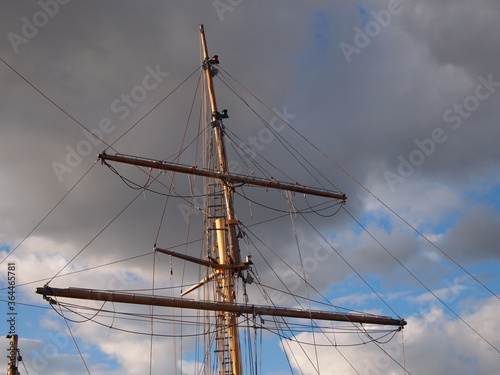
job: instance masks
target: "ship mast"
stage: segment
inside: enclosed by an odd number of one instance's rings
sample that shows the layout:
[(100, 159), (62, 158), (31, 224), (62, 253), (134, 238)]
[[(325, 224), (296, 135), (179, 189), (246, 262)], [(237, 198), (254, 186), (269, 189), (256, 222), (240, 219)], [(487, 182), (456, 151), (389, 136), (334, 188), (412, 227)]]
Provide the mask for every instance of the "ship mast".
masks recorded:
[[(220, 311), (217, 318), (219, 325), (217, 329), (218, 334), (217, 341), (220, 358), (220, 374), (226, 373), (237, 375), (242, 375), (241, 355), (237, 317), (234, 312)], [(220, 264), (240, 264), (240, 252), (236, 232), (237, 221), (234, 215), (232, 192), (233, 188), (231, 182), (221, 183), (226, 207), (226, 218), (216, 218), (215, 223), (217, 238), (217, 245)], [(228, 165), (222, 129), (222, 119), (227, 117), (226, 113), (221, 114), (218, 110), (212, 78), (216, 71), (213, 65), (218, 64), (218, 58), (209, 58), (203, 24), (200, 27), (200, 35), (204, 59), (203, 64), (211, 107), (211, 124), (216, 142), (218, 157), (218, 171), (224, 175), (228, 174)], [(234, 284), (233, 269), (222, 269), (221, 293), (222, 301), (231, 305), (236, 303)]]
[(18, 335), (16, 334), (12, 334), (14, 335), (9, 335), (5, 337), (10, 338), (10, 345), (8, 350), (9, 352), (8, 358), (9, 360), (8, 362), (7, 375), (19, 375), (18, 366), (18, 353)]
[(243, 270), (248, 269), (252, 263), (248, 258), (244, 263), (241, 259), (237, 233), (238, 221), (235, 216), (233, 204), (234, 183), (253, 185), (334, 199), (343, 203), (347, 198), (343, 193), (261, 178), (230, 174), (224, 141), (224, 128), (222, 120), (228, 117), (226, 109), (219, 112), (214, 91), (213, 77), (217, 72), (218, 56), (209, 57), (203, 25), (199, 25), (203, 56), (203, 65), (211, 107), (211, 118), (210, 125), (213, 129), (213, 133), (217, 150), (217, 163), (213, 169), (182, 165), (164, 161), (101, 153), (98, 158), (105, 164), (109, 161), (200, 176), (217, 181), (217, 192), (223, 197), (224, 214), (213, 217), (212, 228), (216, 236), (212, 246), (217, 259), (207, 255), (207, 260), (200, 259), (184, 254), (180, 254), (168, 249), (155, 248), (155, 252), (159, 252), (207, 267), (212, 272), (197, 284), (182, 293), (184, 295), (213, 280), (217, 282), (218, 301), (197, 301), (175, 298), (119, 293), (95, 290), (72, 288), (62, 289), (45, 286), (36, 291), (51, 303), (59, 303), (49, 296), (125, 303), (174, 307), (216, 312), (217, 351), (219, 358), (219, 375), (243, 375), (242, 362), (238, 325), (238, 317), (243, 314), (277, 316), (284, 317), (386, 325), (402, 328), (407, 323), (403, 320), (382, 316), (353, 314), (259, 306), (238, 303), (236, 296), (234, 284)]

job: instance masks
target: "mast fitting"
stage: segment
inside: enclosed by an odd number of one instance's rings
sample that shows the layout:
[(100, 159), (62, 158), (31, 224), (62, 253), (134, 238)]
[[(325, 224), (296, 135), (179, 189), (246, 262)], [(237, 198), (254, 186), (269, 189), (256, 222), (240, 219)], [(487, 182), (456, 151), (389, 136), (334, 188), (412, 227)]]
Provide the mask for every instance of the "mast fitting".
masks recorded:
[(212, 117), (213, 117), (218, 120), (225, 119), (229, 117), (228, 115), (228, 111), (229, 110), (225, 109), (220, 112), (216, 111), (217, 112), (212, 113)]

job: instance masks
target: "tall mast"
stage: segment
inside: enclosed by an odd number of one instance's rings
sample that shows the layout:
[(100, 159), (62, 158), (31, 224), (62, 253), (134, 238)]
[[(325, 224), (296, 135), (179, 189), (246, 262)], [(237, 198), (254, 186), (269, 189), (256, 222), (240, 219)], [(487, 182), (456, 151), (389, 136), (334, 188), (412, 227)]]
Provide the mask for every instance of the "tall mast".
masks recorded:
[[(227, 374), (242, 375), (241, 353), (237, 320), (235, 312), (220, 311), (217, 320), (218, 324), (217, 331), (221, 333), (217, 339), (220, 356), (220, 374)], [(226, 219), (215, 218), (215, 226), (217, 237), (217, 245), (219, 256), (219, 263), (224, 264), (240, 264), (240, 252), (236, 232), (237, 221), (234, 215), (232, 192), (232, 186), (231, 182), (221, 183), (224, 196), (226, 212)], [(209, 58), (203, 24), (200, 26), (200, 35), (204, 58), (203, 62), (211, 107), (211, 125), (213, 129), (217, 147), (219, 172), (225, 175), (229, 173), (222, 127), (222, 118), (227, 118), (225, 111), (221, 115), (218, 111), (212, 76), (217, 73), (213, 66), (218, 63), (218, 58)], [(222, 269), (221, 293), (222, 301), (231, 304), (236, 304), (234, 285), (233, 269)], [(227, 349), (229, 349), (229, 356), (230, 360), (226, 360)], [(229, 347), (226, 349), (226, 342)]]
[[(214, 129), (214, 133), (217, 145), (219, 165), (219, 172), (226, 175), (229, 173), (226, 152), (224, 142), (222, 127), (222, 119), (228, 115), (223, 115), (218, 112), (212, 77), (214, 73), (213, 64), (218, 64), (218, 60), (210, 59), (208, 53), (203, 25), (200, 25), (200, 34), (204, 56), (204, 60), (203, 67), (205, 71), (212, 113), (211, 116), (212, 120), (211, 124)], [(229, 229), (229, 241), (230, 254), (233, 263), (240, 264), (240, 252), (237, 240), (236, 231), (237, 220), (235, 220), (232, 196), (232, 184), (228, 182), (222, 184), (223, 188), (226, 205), (227, 222)]]
[(8, 350), (9, 354), (8, 357), (9, 361), (8, 362), (7, 375), (19, 375), (17, 363), (18, 357), (18, 337), (17, 333), (12, 335), (8, 335), (7, 338), (10, 338), (10, 345)]
[[(196, 301), (180, 298), (173, 298), (120, 293), (106, 291), (71, 288), (67, 289), (51, 288), (46, 285), (36, 291), (51, 303), (59, 303), (48, 296), (158, 306), (164, 306), (216, 312), (216, 338), (219, 361), (219, 375), (243, 375), (242, 360), (238, 327), (238, 316), (245, 314), (254, 316), (261, 315), (346, 322), (351, 323), (389, 325), (401, 328), (407, 323), (403, 320), (382, 316), (343, 313), (259, 306), (238, 303), (236, 296), (234, 284), (243, 270), (248, 269), (252, 263), (249, 258), (242, 263), (236, 230), (239, 223), (234, 213), (233, 202), (234, 184), (246, 184), (339, 200), (342, 205), (346, 199), (344, 193), (262, 178), (230, 174), (224, 141), (224, 128), (222, 120), (228, 117), (226, 110), (219, 112), (214, 91), (213, 77), (217, 72), (218, 57), (209, 58), (203, 25), (200, 25), (200, 35), (203, 53), (203, 66), (211, 107), (210, 125), (213, 131), (217, 156), (217, 161), (213, 167), (198, 168), (194, 166), (187, 166), (164, 161), (117, 155), (108, 155), (104, 152), (98, 155), (102, 162), (112, 161), (150, 168), (200, 176), (216, 181), (214, 197), (223, 198), (223, 204), (217, 200), (217, 215), (210, 216), (210, 232), (216, 235), (209, 240), (211, 249), (205, 260), (154, 246), (156, 251), (205, 267), (213, 272), (180, 295), (182, 296), (209, 282), (215, 281), (215, 289), (218, 297), (216, 301)], [(17, 336), (12, 337), (11, 347), (17, 347)], [(11, 362), (13, 371), (18, 371), (14, 356)], [(18, 372), (9, 372), (8, 375), (14, 375)], [(222, 214), (218, 210), (223, 205)]]

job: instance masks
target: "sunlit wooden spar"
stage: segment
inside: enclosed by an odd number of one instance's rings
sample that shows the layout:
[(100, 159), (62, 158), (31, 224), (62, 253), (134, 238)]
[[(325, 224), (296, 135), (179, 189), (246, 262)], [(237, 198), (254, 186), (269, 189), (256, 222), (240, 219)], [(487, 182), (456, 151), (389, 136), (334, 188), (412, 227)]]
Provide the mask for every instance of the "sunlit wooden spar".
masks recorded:
[(18, 361), (20, 357), (20, 355), (18, 355), (18, 337), (17, 333), (12, 335), (7, 335), (6, 338), (10, 338), (10, 345), (8, 351), (9, 355), (8, 356), (9, 362), (8, 360), (7, 375), (19, 375), (18, 368)]
[(150, 168), (170, 171), (218, 179), (227, 183), (253, 185), (311, 195), (318, 196), (340, 200), (346, 200), (346, 195), (342, 193), (299, 185), (242, 175), (224, 173), (222, 172), (198, 168), (193, 166), (186, 166), (159, 160), (151, 160), (135, 157), (116, 155), (109, 155), (105, 153), (101, 153), (97, 157), (103, 161), (107, 160)]
[(36, 289), (36, 293), (46, 296), (60, 297), (123, 303), (193, 309), (198, 310), (223, 311), (238, 314), (252, 314), (266, 316), (276, 316), (294, 318), (299, 318), (357, 323), (373, 324), (403, 327), (407, 322), (402, 319), (394, 319), (389, 317), (372, 315), (349, 314), (321, 311), (314, 311), (275, 307), (221, 303), (217, 302), (197, 301), (188, 299), (120, 293), (89, 289), (40, 287)]

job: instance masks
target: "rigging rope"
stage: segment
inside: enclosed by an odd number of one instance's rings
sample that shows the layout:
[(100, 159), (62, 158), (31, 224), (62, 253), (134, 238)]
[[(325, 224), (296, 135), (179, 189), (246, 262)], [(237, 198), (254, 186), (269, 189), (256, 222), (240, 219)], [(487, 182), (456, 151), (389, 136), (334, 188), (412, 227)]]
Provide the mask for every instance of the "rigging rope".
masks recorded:
[[(294, 298), (298, 305), (302, 307), (301, 303), (298, 300), (281, 279), (270, 265), (266, 258), (262, 254), (258, 248), (254, 245), (255, 248), (260, 255), (277, 278), (289, 293)], [(359, 373), (352, 364), (345, 356), (336, 345), (333, 345), (333, 342), (325, 335), (325, 336), (330, 343), (334, 346), (337, 351), (356, 373), (360, 374)], [(256, 238), (267, 248), (285, 264), (300, 277), (300, 275), (282, 259), (268, 246), (261, 240), (257, 236)], [(267, 293), (264, 289), (261, 289), (261, 293), (265, 298), (271, 305), (275, 306), (274, 302), (270, 299)], [(328, 301), (318, 290), (311, 286), (311, 288), (321, 296), (327, 301)], [(309, 358), (305, 350), (299, 342), (299, 346), (309, 360)], [(291, 351), (295, 360), (295, 353), (291, 350), (289, 342), (285, 340), (288, 346)], [(259, 276), (254, 274), (260, 285), (261, 285)], [(289, 324), (283, 319), (283, 323), (288, 327)], [(277, 325), (277, 318), (274, 316), (273, 320)], [(284, 338), (291, 339), (287, 336), (283, 335)], [(287, 350), (283, 349), (285, 353), (285, 355)], [(287, 360), (289, 360), (288, 357), (287, 355)], [(318, 327), (316, 323), (314, 324)], [(287, 328), (291, 331), (293, 330)], [(351, 323), (352, 325), (357, 326)]]
[(191, 74), (187, 77), (159, 102), (154, 106), (140, 118), (130, 127), (121, 135), (114, 141), (108, 146), (111, 147), (116, 143), (129, 132), (160, 105), (173, 94), (196, 73), (199, 71), (200, 67), (199, 65)]
[[(175, 162), (178, 163), (183, 149), (195, 101), (197, 96), (197, 92), (201, 81), (201, 76), (200, 74), (198, 81), (193, 97), (189, 113), (184, 130), (178, 153)], [(169, 201), (171, 195), (167, 195), (164, 204), (154, 243), (156, 244), (158, 240), (165, 216), (166, 211)], [(154, 323), (151, 317), (151, 329), (150, 352), (150, 375), (152, 372), (153, 350), (153, 345)], [(175, 327), (173, 326), (174, 341), (173, 348), (174, 363), (177, 363), (177, 347)], [(155, 282), (156, 257), (153, 257), (153, 295), (155, 288), (154, 282)], [(174, 186), (175, 174), (174, 172), (170, 182), (169, 191), (172, 191)], [(174, 374), (177, 374), (177, 364), (174, 367)], [(188, 229), (186, 243), (189, 239), (189, 226)], [(195, 72), (200, 71), (198, 67), (190, 76), (192, 76)], [(154, 307), (151, 307), (151, 316), (153, 317), (153, 311)], [(181, 340), (180, 348), (182, 353), (182, 337)], [(172, 271), (170, 276), (171, 284), (172, 282)], [(193, 205), (191, 200), (190, 209), (192, 209)], [(182, 336), (182, 325), (181, 327), (181, 338)], [(175, 311), (172, 307), (172, 314)], [(182, 362), (180, 371), (182, 372)], [(187, 251), (187, 244), (186, 249)]]
[[(47, 95), (43, 91), (37, 87), (17, 70), (1, 57), (0, 60), (2, 62), (12, 71), (32, 88), (74, 122), (88, 132), (92, 136), (96, 138), (110, 148), (117, 152), (112, 146), (161, 104), (199, 70), (199, 66), (185, 79), (177, 86), (165, 97), (137, 121), (124, 133), (113, 142), (109, 144), (103, 139), (99, 137), (86, 126), (58, 104)], [(56, 204), (42, 219), (23, 239), (0, 263), (1, 264), (21, 245), (60, 204), (83, 179), (89, 172), (95, 164), (95, 162), (73, 186)]]
[[(491, 294), (500, 300), (500, 297), (451, 257), (414, 226), (397, 213), (348, 172), (305, 137), (289, 123), (265, 104), (238, 81), (227, 72), (221, 68), (228, 76), (236, 82), (253, 97), (282, 120), (285, 124), (305, 141), (357, 184), (365, 191), (374, 198), (406, 225), (454, 264)], [(431, 292), (433, 296), (437, 299), (484, 341), (495, 350), (500, 353), (500, 350), (498, 349), (483, 336), (465, 321), (439, 298), (438, 296)], [(397, 315), (398, 315), (364, 279), (346, 262), (351, 268), (380, 299)], [(241, 98), (241, 97), (238, 93), (237, 96)], [(345, 260), (341, 255), (341, 257), (345, 262)], [(426, 287), (426, 289), (430, 291), (430, 289)], [(231, 88), (230, 88), (233, 92), (235, 91)], [(242, 99), (245, 103), (247, 102)]]
[[(29, 373), (24, 361), (23, 360), (19, 360), (23, 365), (23, 367), (27, 375), (29, 375)], [(18, 348), (19, 357), (21, 357), (20, 351)]]
[[(294, 218), (294, 210), (292, 196), (288, 191), (287, 198), (289, 206), (290, 215), (289, 216), (291, 221), (295, 243), (297, 248), (299, 257), (300, 265), (304, 281), (305, 281), (306, 295), (308, 306), (308, 310), (311, 311), (311, 303), (309, 293), (309, 288), (304, 266), (301, 249), (297, 233), (296, 226)], [(320, 368), (317, 348), (315, 345), (314, 349), (316, 362), (316, 367), (309, 358), (309, 356), (307, 356), (311, 364), (318, 374), (320, 374)], [(314, 345), (316, 342), (316, 337), (314, 331), (312, 333)], [(311, 324), (314, 322), (311, 318)]]
[[(319, 180), (304, 164), (297, 156), (297, 155), (301, 157), (305, 163), (309, 165), (310, 168), (318, 173), (322, 177), (338, 190), (333, 183), (328, 180), (317, 168), (314, 164), (313, 164), (285, 139), (279, 135), (280, 134), (252, 108), (249, 105), (242, 97), (225, 82), (221, 75), (220, 79), (236, 96), (242, 100), (245, 105), (258, 117), (259, 117), (268, 130), (269, 130), (289, 153), (310, 175), (320, 186), (324, 188), (323, 184)], [(222, 71), (227, 74), (235, 81), (240, 85), (242, 84), (238, 82), (223, 69), (221, 68)], [(276, 116), (279, 118), (286, 124), (290, 126), (286, 121), (281, 118), (281, 116)], [(266, 106), (275, 116), (277, 114), (268, 107)], [(255, 96), (253, 97), (258, 100)], [(248, 91), (245, 87), (244, 89)], [(293, 150), (294, 152), (290, 151)]]
[(338, 250), (332, 245), (330, 243), (318, 229), (314, 227), (310, 221), (303, 215), (301, 215), (303, 218), (310, 226), (328, 245), (349, 267), (360, 279), (364, 284), (368, 286), (373, 293), (400, 319), (401, 318), (396, 312), (381, 296), (355, 268), (346, 260), (344, 256), (342, 256)]
[[(77, 350), (82, 361), (86, 369), (88, 374), (91, 375), (91, 373), (83, 356), (80, 349), (78, 344), (74, 336), (67, 319), (65, 318), (61, 308), (61, 315), (67, 327), (71, 337)], [(53, 309), (57, 312), (55, 309), (55, 308)]]
[[(273, 306), (276, 306), (274, 302), (263, 288), (259, 288), (262, 295), (269, 304)], [(282, 284), (284, 285), (287, 290), (289, 290), (285, 283), (281, 279), (270, 265), (264, 257), (264, 260), (268, 265), (271, 270)], [(314, 366), (302, 345), (299, 342), (299, 347), (302, 351), (306, 357), (311, 363), (314, 369)], [(278, 323), (279, 317), (275, 316), (272, 318), (278, 329), (278, 331), (282, 331), (281, 327)], [(259, 281), (259, 285), (263, 285), (260, 283), (260, 279), (257, 274), (254, 273), (252, 269), (249, 270), (255, 275), (255, 279)], [(281, 316), (282, 323), (288, 328), (289, 323)], [(290, 350), (291, 350), (289, 342), (285, 340), (286, 343)], [(295, 300), (302, 309), (301, 303), (296, 299)], [(261, 256), (260, 250), (254, 245), (254, 246)], [(287, 336), (283, 333), (283, 336), (288, 339), (292, 339)], [(292, 355), (296, 361), (294, 352), (292, 350)], [(300, 370), (300, 365), (295, 361), (299, 367)], [(292, 331), (290, 328), (289, 330), (291, 333)], [(285, 354), (286, 354), (285, 348), (284, 350)], [(268, 246), (264, 244), (266, 247)], [(288, 361), (288, 355), (287, 358)]]
[[(150, 325), (150, 329), (149, 362), (149, 374), (152, 375), (153, 367), (152, 368), (153, 360), (153, 347), (154, 325), (153, 315), (154, 311), (154, 306), (149, 306), (151, 316)], [(156, 254), (153, 254), (152, 265), (152, 292), (153, 296), (156, 292), (155, 285), (155, 280), (156, 272), (155, 274), (156, 266), (155, 268), (156, 262)]]
[(404, 335), (404, 331), (401, 332), (402, 348), (402, 353), (403, 361), (404, 373), (407, 374), (408, 374), (408, 371), (406, 369), (406, 359), (405, 350)]
[(237, 80), (226, 71), (221, 68), (229, 77), (237, 83), (255, 99), (279, 118), (294, 132), (320, 154), (328, 160), (332, 164), (346, 175), (366, 192), (406, 225), (419, 236), (421, 237), (434, 248), (449, 260), (492, 295), (498, 299), (500, 299), (500, 297), (493, 291), (462, 266), (443, 250), (420, 231), (390, 207), (353, 176), (345, 169), (310, 141), (301, 133), (281, 116), (274, 111), (257, 97)]
[[(336, 201), (333, 203), (323, 203), (312, 206), (307, 202), (309, 207), (309, 211), (303, 210), (295, 210), (294, 212), (302, 214), (316, 213), (319, 216), (326, 217), (330, 217), (335, 215), (340, 209), (343, 203)], [(242, 197), (248, 201), (261, 207), (277, 212), (284, 213), (287, 217), (290, 213), (290, 210), (285, 210), (272, 207), (258, 202), (247, 197), (242, 188), (242, 194), (237, 191), (234, 193)], [(340, 207), (333, 213), (329, 215), (322, 215), (318, 213), (336, 206)], [(326, 204), (330, 204), (329, 206), (319, 209), (315, 209), (313, 208), (324, 205)]]
[(496, 347), (475, 329), (468, 323), (456, 312), (441, 298), (435, 293), (427, 286), (412, 272), (400, 261), (382, 244), (344, 207), (343, 207), (345, 211), (365, 232), (373, 239), (404, 269), (423, 287), (448, 310), (455, 316), (487, 344), (500, 354), (500, 350)]
[[(382, 351), (391, 359), (402, 369), (407, 373), (410, 375), (413, 375), (407, 370), (405, 365), (401, 365), (396, 359), (383, 348), (382, 348), (380, 343), (377, 342), (377, 340), (373, 340), (374, 344)], [(367, 336), (370, 337), (370, 336), (367, 332)]]
[(31, 235), (47, 218), (61, 203), (76, 187), (87, 175), (94, 166), (95, 166), (96, 162), (94, 162), (91, 166), (78, 180), (64, 195), (53, 207), (35, 226), (16, 246), (16, 247), (9, 252), (0, 262), (0, 264), (3, 264), (5, 260), (11, 256)]
[(45, 285), (49, 285), (50, 282), (55, 278), (79, 256), (93, 241), (97, 239), (97, 237), (101, 234), (131, 205), (136, 199), (142, 195), (142, 192), (141, 192), (133, 198), (118, 214), (114, 216), (112, 220), (101, 229), (83, 248), (68, 262), (53, 276), (50, 279)]

